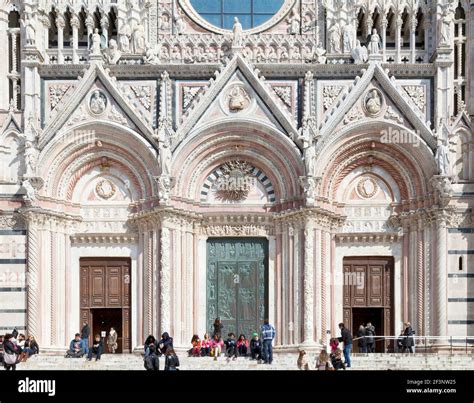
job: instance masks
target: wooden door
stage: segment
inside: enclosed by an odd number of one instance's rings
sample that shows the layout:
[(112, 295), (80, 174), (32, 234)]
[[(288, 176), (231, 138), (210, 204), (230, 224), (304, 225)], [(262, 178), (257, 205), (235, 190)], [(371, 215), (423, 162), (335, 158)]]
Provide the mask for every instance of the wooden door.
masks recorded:
[[(384, 335), (388, 336), (393, 335), (394, 329), (393, 306), (393, 258), (389, 257), (346, 257), (343, 262), (344, 283), (343, 308), (344, 322), (354, 335), (358, 331), (354, 326), (354, 315), (357, 311), (357, 317), (369, 318), (372, 313), (374, 316), (373, 322), (381, 323), (380, 327), (376, 330), (376, 334), (380, 336)], [(385, 350), (392, 348), (393, 343), (385, 343)], [(382, 316), (381, 321), (379, 312), (382, 312)]]
[(131, 337), (130, 333), (131, 319), (130, 311), (131, 307), (130, 291), (131, 279), (130, 267), (131, 267), (130, 259), (124, 258), (81, 258), (80, 263), (80, 293), (81, 323), (86, 320), (91, 327), (93, 320), (93, 311), (97, 309), (97, 315), (106, 316), (109, 308), (111, 320), (118, 315), (112, 310), (121, 309), (121, 326), (116, 329), (122, 345), (122, 351), (131, 352)]

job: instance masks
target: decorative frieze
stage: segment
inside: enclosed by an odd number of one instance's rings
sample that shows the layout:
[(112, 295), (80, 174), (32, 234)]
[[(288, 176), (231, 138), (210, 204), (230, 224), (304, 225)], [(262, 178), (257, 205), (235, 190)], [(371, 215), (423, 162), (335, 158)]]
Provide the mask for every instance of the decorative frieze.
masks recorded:
[(226, 224), (222, 225), (201, 225), (201, 234), (211, 236), (264, 236), (273, 235), (274, 230), (273, 226), (265, 225), (256, 225), (252, 224), (242, 225), (231, 225)]

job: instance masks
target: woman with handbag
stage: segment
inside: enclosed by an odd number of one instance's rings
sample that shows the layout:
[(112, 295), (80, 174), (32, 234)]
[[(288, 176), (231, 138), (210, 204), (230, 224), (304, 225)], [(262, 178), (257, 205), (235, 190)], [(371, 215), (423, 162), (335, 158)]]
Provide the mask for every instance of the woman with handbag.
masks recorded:
[(5, 370), (16, 370), (16, 365), (18, 361), (18, 347), (14, 344), (12, 340), (14, 338), (12, 334), (6, 334), (3, 345), (4, 354), (3, 358)]

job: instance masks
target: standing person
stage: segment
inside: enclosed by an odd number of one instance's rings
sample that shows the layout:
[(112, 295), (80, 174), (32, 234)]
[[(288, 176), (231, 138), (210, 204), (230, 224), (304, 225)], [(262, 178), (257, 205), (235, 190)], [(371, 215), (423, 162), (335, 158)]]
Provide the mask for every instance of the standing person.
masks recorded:
[(362, 325), (360, 325), (357, 334), (358, 347), (359, 353), (365, 353), (367, 352), (366, 341), (366, 331), (364, 326)]
[(372, 322), (368, 322), (365, 329), (366, 332), (367, 350), (368, 353), (374, 353), (375, 351), (375, 337), (376, 333), (375, 332), (375, 327), (370, 323)]
[(112, 327), (110, 330), (109, 335), (107, 341), (108, 348), (111, 353), (114, 354), (115, 354), (115, 352), (118, 347), (117, 341), (118, 337), (118, 335), (114, 328)]
[(254, 334), (253, 332), (252, 338), (250, 342), (250, 348), (251, 358), (252, 360), (257, 359), (259, 363), (261, 362), (262, 358), (262, 342), (258, 335), (259, 334), (255, 332)]
[(343, 350), (345, 362), (346, 365), (349, 369), (351, 366), (350, 354), (352, 347), (352, 336), (349, 330), (345, 327), (344, 323), (339, 323), (339, 327), (341, 331), (341, 337), (338, 338), (339, 341), (344, 343), (344, 347)]
[(83, 343), (84, 349), (84, 353), (87, 354), (88, 354), (89, 350), (89, 344), (90, 328), (87, 322), (85, 320), (83, 323), (83, 327), (82, 327), (80, 336)]
[(91, 348), (88, 353), (87, 359), (90, 361), (92, 360), (92, 356), (96, 354), (96, 361), (100, 360), (102, 352), (103, 352), (103, 342), (100, 336), (100, 335), (97, 334)]
[(403, 351), (401, 352), (406, 352), (406, 349), (408, 349), (409, 353), (413, 353), (414, 341), (414, 337), (413, 339), (414, 332), (409, 322), (408, 322), (404, 324), (405, 328), (403, 333), (405, 340), (404, 339)]
[(405, 340), (404, 331), (402, 330), (397, 340), (397, 348), (399, 349), (396, 351), (400, 353), (404, 351)]
[(179, 359), (175, 352), (173, 348), (168, 348), (166, 353), (165, 364), (165, 371), (177, 371), (179, 366), (180, 366)]
[(216, 334), (222, 335), (223, 325), (221, 322), (219, 317), (217, 317), (214, 322), (212, 336), (213, 340)]
[(173, 349), (173, 338), (169, 336), (168, 332), (164, 332), (161, 339), (158, 343), (158, 348), (161, 354), (166, 355), (168, 349)]
[(249, 348), (249, 343), (245, 336), (246, 335), (240, 334), (239, 338), (237, 342), (237, 348), (239, 357), (240, 356), (247, 356), (248, 346)]
[(237, 342), (235, 338), (235, 334), (231, 332), (231, 333), (228, 334), (228, 338), (225, 342), (226, 348), (227, 357), (230, 359), (232, 357), (234, 361), (237, 357)]
[(209, 335), (210, 334), (206, 333), (205, 332), (203, 340), (201, 342), (201, 355), (204, 356), (209, 356), (210, 354), (212, 341), (210, 340)]
[(16, 370), (16, 365), (18, 361), (18, 348), (13, 341), (16, 338), (11, 334), (6, 334), (4, 338), (3, 348), (4, 352), (3, 358), (3, 362), (5, 370)]
[(270, 326), (268, 319), (265, 319), (264, 324), (261, 328), (261, 331), (263, 343), (263, 354), (264, 363), (271, 365), (273, 360), (272, 343), (274, 338), (276, 334), (275, 329), (271, 324)]

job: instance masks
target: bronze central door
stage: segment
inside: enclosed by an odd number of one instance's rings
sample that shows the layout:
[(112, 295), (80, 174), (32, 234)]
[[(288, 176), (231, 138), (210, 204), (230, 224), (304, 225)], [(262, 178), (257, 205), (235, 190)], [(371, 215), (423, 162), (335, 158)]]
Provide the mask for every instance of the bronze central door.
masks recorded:
[(220, 318), (224, 327), (222, 337), (226, 338), (228, 333), (233, 332), (237, 336), (244, 333), (248, 338), (254, 332), (259, 330), (267, 313), (267, 303), (268, 299), (267, 290), (268, 245), (267, 239), (253, 238), (221, 238), (221, 239), (208, 239), (207, 250), (207, 331), (212, 332), (212, 326), (216, 317)]

